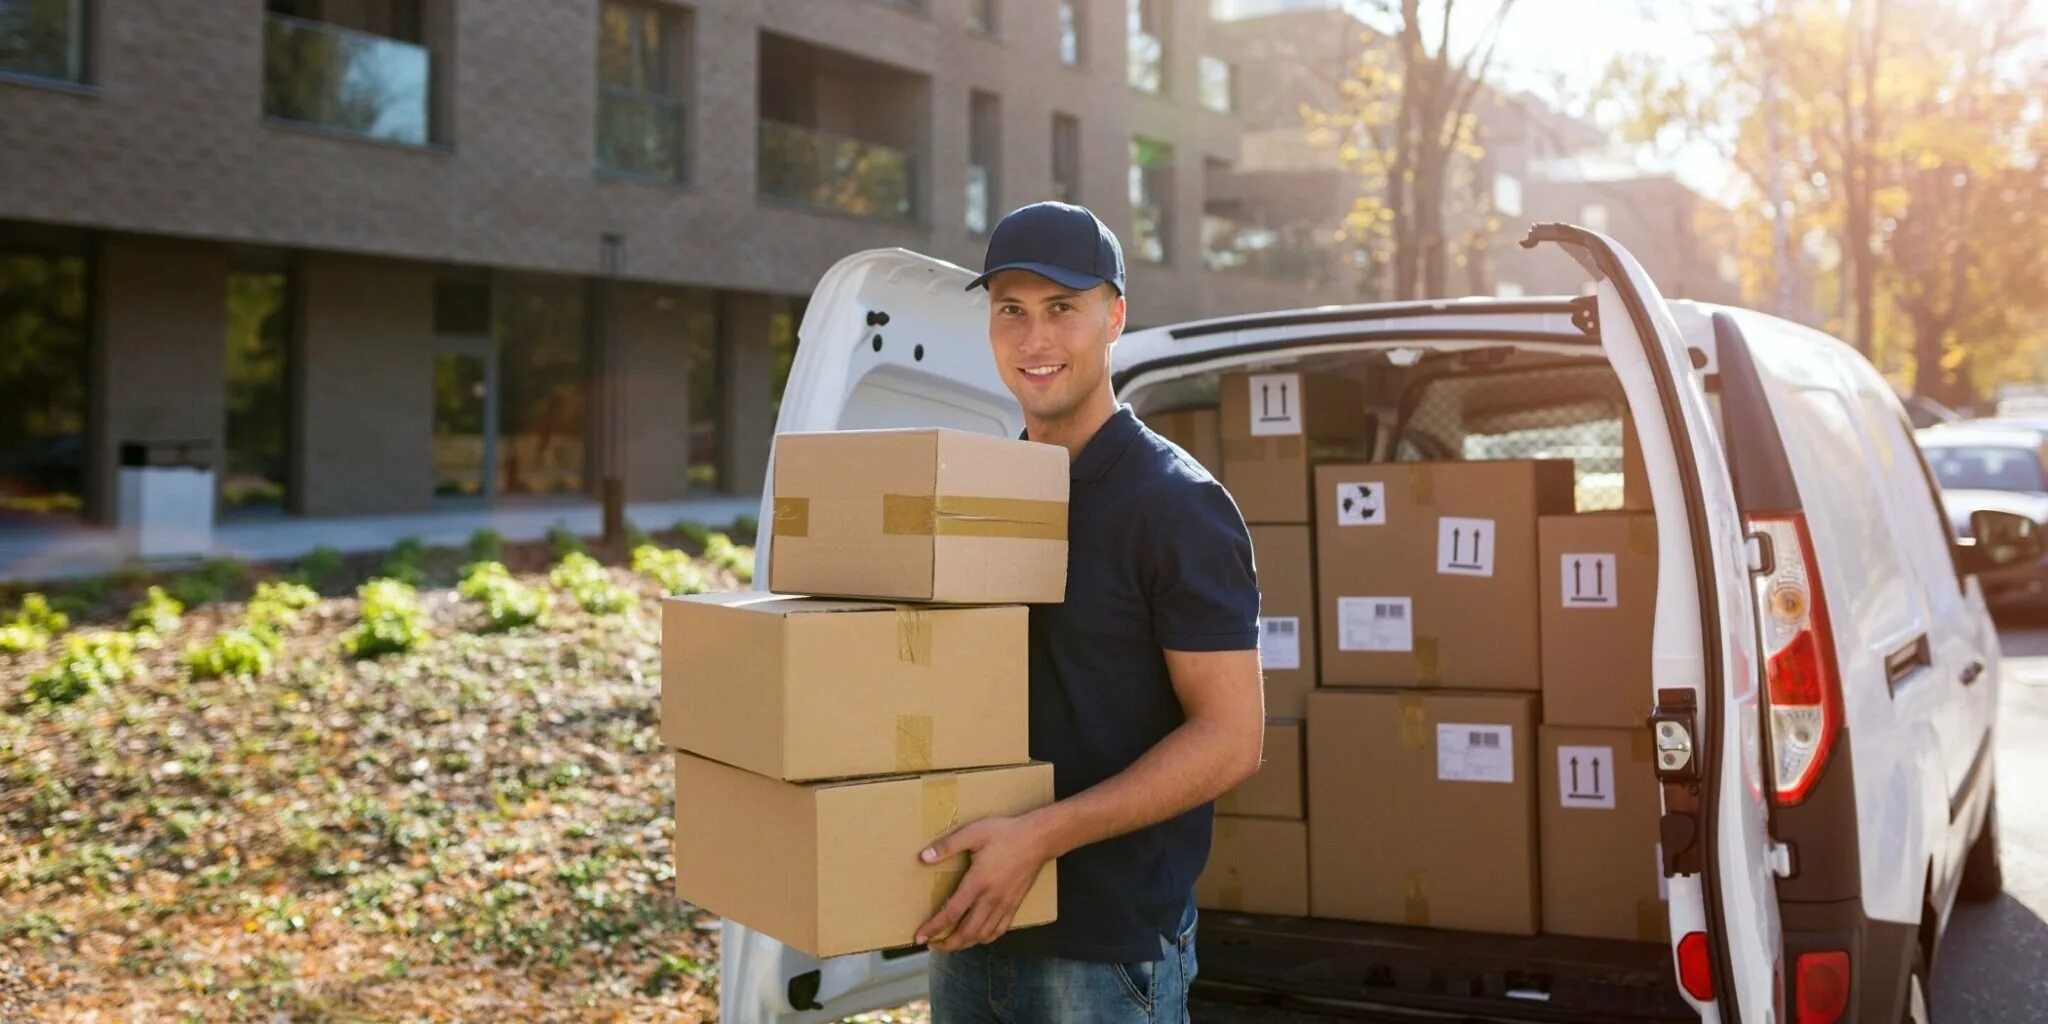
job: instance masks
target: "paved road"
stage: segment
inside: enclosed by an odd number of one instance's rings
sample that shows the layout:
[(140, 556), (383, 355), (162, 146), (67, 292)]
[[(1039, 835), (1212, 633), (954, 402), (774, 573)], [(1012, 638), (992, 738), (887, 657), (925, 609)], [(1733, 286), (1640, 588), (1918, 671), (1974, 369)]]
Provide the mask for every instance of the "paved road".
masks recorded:
[[(2041, 1024), (2048, 1019), (2048, 628), (2008, 628), (2003, 635), (2006, 675), (1999, 728), (1998, 769), (2006, 894), (1990, 905), (1962, 905), (1956, 912), (1938, 958), (1933, 981), (1933, 1015), (1938, 1024)], [(1339, 1024), (1322, 1017), (1197, 1007), (1194, 1018), (1209, 1024)]]

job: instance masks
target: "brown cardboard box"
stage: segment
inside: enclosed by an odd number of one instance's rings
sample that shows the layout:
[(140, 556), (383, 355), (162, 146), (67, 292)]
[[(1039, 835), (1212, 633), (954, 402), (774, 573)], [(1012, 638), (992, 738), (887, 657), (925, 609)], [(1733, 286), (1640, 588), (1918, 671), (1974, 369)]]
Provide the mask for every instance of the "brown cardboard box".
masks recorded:
[[(677, 894), (686, 901), (759, 930), (818, 958), (913, 944), (915, 929), (929, 919), (952, 894), (967, 866), (965, 854), (936, 865), (921, 864), (917, 854), (933, 839), (980, 818), (1023, 813), (1053, 801), (1053, 768), (1044, 763), (946, 773), (805, 784), (778, 781), (685, 753), (675, 754), (676, 827), (674, 845)], [(1021, 903), (1014, 927), (1052, 922), (1056, 912), (1056, 873), (1048, 862)]]
[(1219, 410), (1213, 408), (1180, 410), (1147, 414), (1143, 420), (1149, 427), (1179, 446), (1221, 481), (1223, 468)]
[(966, 603), (1055, 603), (1064, 599), (1069, 459), (1063, 448), (952, 430), (921, 429), (782, 434), (775, 441), (769, 589), (779, 593)]
[(1196, 905), (1201, 908), (1249, 913), (1301, 916), (1309, 914), (1308, 839), (1306, 822), (1220, 816), (1215, 817), (1212, 845), (1207, 865), (1195, 884)]
[(1668, 941), (1669, 930), (1659, 849), (1660, 802), (1648, 730), (1559, 727), (1546, 724), (1540, 727), (1540, 834), (1543, 928), (1551, 934), (1661, 942)]
[(669, 599), (662, 604), (662, 737), (665, 744), (781, 780), (808, 780), (1023, 763), (1028, 760), (1028, 610), (1021, 606), (911, 606), (738, 592)]
[(1263, 761), (1259, 769), (1248, 779), (1217, 799), (1214, 810), (1221, 815), (1299, 820), (1304, 817), (1304, 770), (1301, 721), (1269, 721), (1265, 727)]
[(1538, 634), (1537, 517), (1573, 509), (1573, 466), (1568, 460), (1325, 465), (1316, 471), (1320, 508), (1316, 524), (1322, 685), (1520, 690), (1539, 689), (1541, 668)]
[(1537, 925), (1534, 695), (1427, 692), (1342, 691), (1323, 689), (1309, 696), (1308, 736), (1311, 906), (1313, 916), (1508, 934), (1535, 934)]
[(1302, 525), (1255, 525), (1249, 527), (1261, 595), (1260, 622), (1260, 651), (1265, 680), (1266, 711), (1269, 716), (1299, 718), (1305, 713), (1305, 695), (1315, 686), (1317, 657), (1316, 604), (1312, 529)]
[(1632, 419), (1624, 419), (1622, 450), (1623, 510), (1646, 511), (1652, 509), (1652, 503), (1640, 439)]
[(1641, 727), (1653, 704), (1651, 657), (1657, 572), (1655, 515), (1645, 511), (1543, 517), (1539, 525), (1541, 583), (1542, 681), (1545, 723), (1576, 726)]
[(1370, 456), (1369, 422), (1362, 385), (1346, 378), (1304, 373), (1226, 374), (1221, 382), (1222, 479), (1248, 523), (1311, 523), (1311, 466), (1325, 459), (1359, 460)]

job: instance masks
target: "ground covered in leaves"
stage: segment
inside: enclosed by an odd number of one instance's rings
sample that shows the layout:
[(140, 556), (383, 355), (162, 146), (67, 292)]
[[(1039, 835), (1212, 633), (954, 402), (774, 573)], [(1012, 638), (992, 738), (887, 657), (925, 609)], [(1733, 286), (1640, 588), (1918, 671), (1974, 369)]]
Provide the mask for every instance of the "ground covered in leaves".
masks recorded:
[[(604, 570), (637, 598), (620, 613), (589, 613), (567, 589), (550, 585), (547, 552), (505, 551), (513, 576), (547, 595), (539, 624), (487, 632), (480, 603), (428, 578), (419, 591), (429, 639), (413, 651), (357, 660), (342, 653), (340, 639), (361, 617), (354, 596), (327, 596), (285, 625), (274, 665), (260, 675), (198, 679), (182, 657), (186, 646), (243, 622), (243, 605), (230, 601), (195, 607), (159, 639), (141, 641), (134, 676), (66, 703), (28, 700), (29, 680), (60, 656), (63, 644), (0, 657), (0, 1021), (715, 1021), (717, 920), (673, 897), (671, 768), (657, 736), (659, 586), (612, 557)], [(737, 586), (731, 571), (699, 562), (711, 587)]]

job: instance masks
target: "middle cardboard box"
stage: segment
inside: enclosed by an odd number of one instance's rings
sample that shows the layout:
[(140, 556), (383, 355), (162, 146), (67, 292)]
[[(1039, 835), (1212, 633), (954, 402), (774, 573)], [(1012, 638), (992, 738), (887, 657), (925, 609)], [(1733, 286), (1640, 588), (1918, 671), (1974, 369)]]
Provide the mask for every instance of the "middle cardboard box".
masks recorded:
[(921, 606), (736, 592), (672, 598), (663, 602), (661, 734), (665, 744), (778, 780), (801, 781), (1018, 764), (1028, 761), (1028, 610), (1021, 606)]
[(1572, 461), (1514, 461), (1322, 465), (1315, 471), (1320, 507), (1315, 525), (1320, 624), (1320, 683), (1324, 686), (1399, 687), (1534, 691), (1540, 689), (1538, 517), (1574, 510), (1574, 467)]

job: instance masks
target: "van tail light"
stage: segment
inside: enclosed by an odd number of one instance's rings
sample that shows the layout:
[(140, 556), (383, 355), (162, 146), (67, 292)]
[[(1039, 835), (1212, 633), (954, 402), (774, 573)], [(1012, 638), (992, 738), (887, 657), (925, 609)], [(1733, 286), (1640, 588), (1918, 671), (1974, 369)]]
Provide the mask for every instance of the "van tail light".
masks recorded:
[(1842, 726), (1842, 704), (1829, 617), (1803, 514), (1752, 517), (1751, 529), (1768, 537), (1772, 554), (1770, 572), (1757, 576), (1755, 583), (1767, 677), (1768, 718), (1775, 761), (1775, 794), (1780, 805), (1798, 804), (1807, 797), (1826, 763)]
[(1708, 946), (1707, 935), (1703, 932), (1692, 932), (1683, 936), (1677, 945), (1677, 961), (1679, 980), (1685, 992), (1700, 1003), (1714, 1001), (1715, 993)]
[(1848, 1006), (1850, 978), (1850, 960), (1847, 952), (1837, 950), (1801, 953), (1797, 958), (1795, 968), (1797, 999), (1796, 1021), (1800, 1024), (1837, 1024)]

